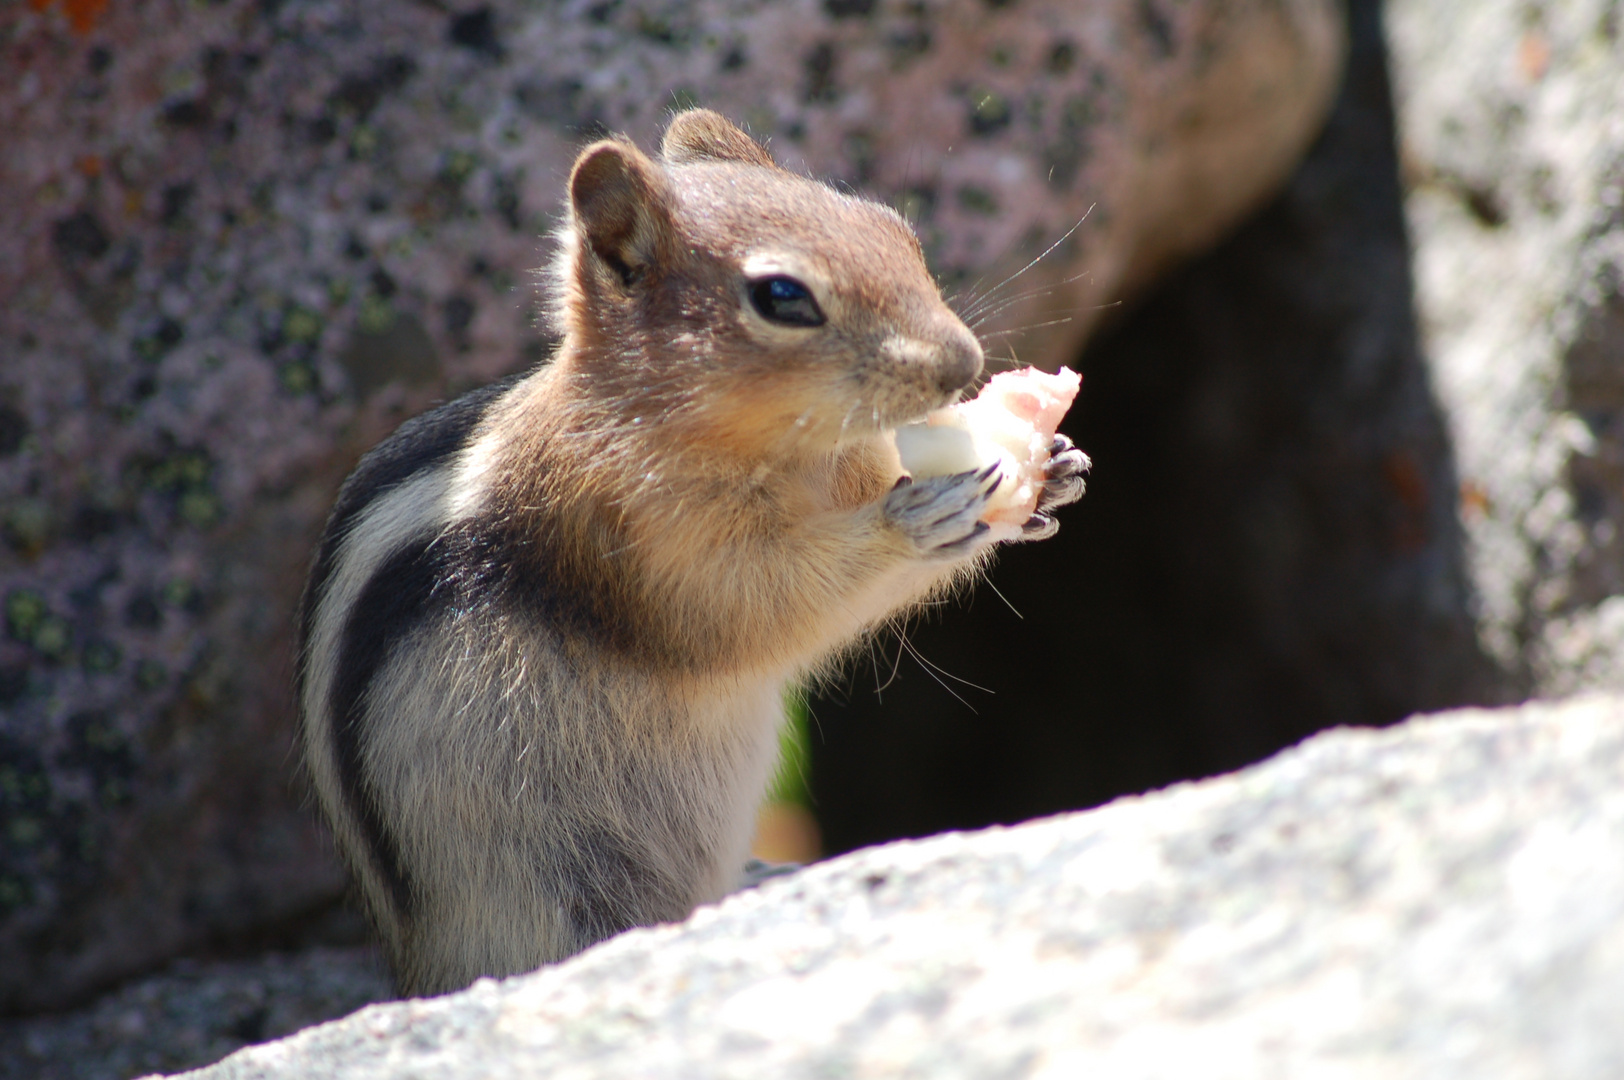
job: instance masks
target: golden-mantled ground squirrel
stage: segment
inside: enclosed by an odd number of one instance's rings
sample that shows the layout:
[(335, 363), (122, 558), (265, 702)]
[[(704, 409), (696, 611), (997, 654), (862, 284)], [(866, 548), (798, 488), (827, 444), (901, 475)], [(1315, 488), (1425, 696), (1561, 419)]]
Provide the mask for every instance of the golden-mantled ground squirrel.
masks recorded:
[[(411, 420), (365, 457), (339, 493), (303, 599), (299, 672), (304, 757), (325, 814), (406, 994), (432, 994), (558, 959), (632, 926), (676, 919), (736, 888), (773, 758), (787, 684), (813, 675), (851, 642), (927, 595), (970, 577), (992, 544), (980, 516), (997, 475), (989, 470), (909, 481), (884, 433), (958, 398), (983, 368), (979, 341), (943, 302), (909, 226), (891, 210), (783, 170), (751, 138), (718, 115), (697, 109), (674, 117), (655, 161), (621, 138), (584, 149), (569, 176), (569, 218), (552, 272), (552, 314), (563, 341), (548, 364)], [(1028, 538), (1049, 535), (1049, 509), (1080, 496), (1086, 458), (1059, 438)]]

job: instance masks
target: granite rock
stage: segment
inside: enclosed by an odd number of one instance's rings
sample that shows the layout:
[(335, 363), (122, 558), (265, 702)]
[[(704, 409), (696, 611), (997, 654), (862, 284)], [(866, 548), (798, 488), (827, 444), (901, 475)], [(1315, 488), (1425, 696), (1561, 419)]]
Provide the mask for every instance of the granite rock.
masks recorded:
[(1385, 730), (1335, 730), (1241, 773), (1020, 827), (893, 844), (831, 861), (703, 910), (681, 925), (633, 931), (558, 966), (444, 997), (372, 1006), (349, 1018), (239, 1053), (193, 1076), (206, 1080), (324, 1077), (898, 1077), (1336, 1077), (1521, 1080), (1615, 1076), (1624, 1072), (1624, 1030), (1616, 1023), (1624, 970), (1624, 698), (1604, 697), (1437, 715)]
[(0, 1011), (54, 1007), (173, 955), (330, 904), (343, 879), (289, 785), (288, 638), (303, 569), (334, 489), (357, 455), (409, 412), (545, 356), (530, 285), (574, 150), (606, 127), (652, 140), (667, 109), (698, 101), (744, 120), (787, 164), (891, 199), (916, 221), (936, 269), (956, 288), (1016, 267), (1084, 223), (1012, 293), (979, 308), (990, 336), (1075, 306), (1080, 315), (1022, 338), (1022, 358), (1057, 363), (1086, 335), (1093, 313), (1213, 239), (1282, 180), (1316, 128), (1336, 82), (1343, 28), (1332, 0), (985, 4), (979, 0), (910, 3), (836, 0), (444, 5), (336, 0), (162, 3), (15, 6), (0, 18), (0, 125), (7, 133), (0, 174), (0, 603), (0, 814)]
[(1520, 3), (1498, 0), (1463, 7), (1395, 0), (1387, 11), (1420, 325), (1436, 392), (1445, 408), (1461, 474), (1461, 504), (1483, 647), (1528, 691), (1559, 694), (1588, 686), (1624, 687), (1624, 79), (1624, 27), (1617, 4), (1602, 0)]
[(88, 1005), (68, 1012), (0, 1019), (0, 1080), (123, 1080), (155, 1070), (175, 1071), (209, 1064), (246, 1045), (279, 1038), (315, 1024), (346, 1015), (365, 1005), (394, 997), (381, 957), (370, 947), (335, 948), (318, 946), (295, 953), (274, 952), (245, 959), (204, 961), (181, 959), (157, 974), (129, 982)]

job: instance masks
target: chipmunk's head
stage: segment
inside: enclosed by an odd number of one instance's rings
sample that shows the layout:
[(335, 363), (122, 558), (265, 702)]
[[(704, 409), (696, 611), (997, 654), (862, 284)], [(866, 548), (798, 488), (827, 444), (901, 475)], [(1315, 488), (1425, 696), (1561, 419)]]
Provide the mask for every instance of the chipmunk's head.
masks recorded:
[(569, 177), (570, 218), (555, 275), (555, 318), (580, 379), (652, 420), (698, 426), (708, 438), (746, 455), (824, 448), (909, 421), (955, 400), (981, 373), (983, 353), (975, 336), (944, 303), (912, 231), (895, 211), (783, 170), (751, 137), (716, 113), (696, 109), (673, 117), (656, 161), (619, 138), (585, 148)]

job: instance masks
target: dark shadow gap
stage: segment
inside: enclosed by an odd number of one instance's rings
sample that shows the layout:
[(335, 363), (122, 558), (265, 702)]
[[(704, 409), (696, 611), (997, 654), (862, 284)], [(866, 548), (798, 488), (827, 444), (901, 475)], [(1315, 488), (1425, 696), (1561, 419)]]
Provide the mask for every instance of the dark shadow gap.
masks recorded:
[(1063, 512), (1059, 537), (1003, 555), (990, 583), (1028, 618), (1021, 620), (983, 583), (968, 608), (956, 604), (910, 631), (911, 645), (940, 668), (996, 693), (953, 686), (977, 711), (971, 712), (907, 654), (881, 698), (898, 645), (887, 641), (879, 673), (861, 663), (843, 688), (814, 700), (812, 785), (829, 850), (1095, 805), (1120, 795), (1238, 768), (1333, 724), (1387, 724), (1417, 711), (1499, 699), (1503, 691), (1475, 641), (1455, 509), (1458, 486), (1447, 436), (1418, 348), (1392, 116), (1377, 3), (1354, 0), (1349, 77), (1327, 128), (1285, 192), (1221, 247), (1175, 276), (1085, 352), (1083, 396), (1064, 428), (1097, 462), (1085, 501)]

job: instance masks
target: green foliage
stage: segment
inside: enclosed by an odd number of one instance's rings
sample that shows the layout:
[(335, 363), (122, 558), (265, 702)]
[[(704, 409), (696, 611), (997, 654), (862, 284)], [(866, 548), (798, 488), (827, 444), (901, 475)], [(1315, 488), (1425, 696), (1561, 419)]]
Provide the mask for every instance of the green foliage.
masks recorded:
[(791, 691), (786, 694), (784, 723), (780, 729), (779, 750), (779, 762), (769, 789), (768, 802), (789, 803), (811, 808), (811, 799), (809, 785), (810, 757), (809, 726), (809, 712), (805, 696), (799, 691)]

